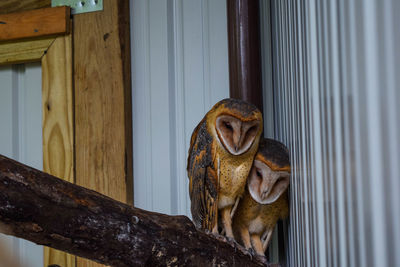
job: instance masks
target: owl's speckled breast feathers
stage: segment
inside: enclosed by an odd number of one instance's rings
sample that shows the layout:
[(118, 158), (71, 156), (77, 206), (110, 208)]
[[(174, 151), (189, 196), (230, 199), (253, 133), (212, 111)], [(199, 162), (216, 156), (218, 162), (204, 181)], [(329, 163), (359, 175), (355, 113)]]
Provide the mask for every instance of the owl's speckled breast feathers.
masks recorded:
[[(266, 205), (261, 205), (254, 200), (251, 196), (247, 188), (246, 188), (242, 199), (237, 210), (235, 216), (242, 219), (240, 223), (244, 223), (249, 230), (251, 234), (257, 234), (261, 235), (268, 229), (273, 229), (275, 226), (278, 219), (283, 219), (287, 217), (289, 212), (288, 199), (287, 190), (273, 203)], [(256, 225), (259, 221), (261, 225)]]
[(222, 149), (220, 145), (217, 145), (218, 155), (215, 159), (214, 165), (219, 162), (220, 166), (218, 172), (220, 189), (219, 191), (220, 197), (220, 201), (218, 205), (219, 209), (235, 203), (237, 197), (239, 197), (243, 194), (245, 186), (247, 176), (251, 168), (254, 155), (257, 150), (257, 145), (251, 149), (256, 151), (249, 151), (249, 153), (235, 157), (231, 157), (226, 151)]

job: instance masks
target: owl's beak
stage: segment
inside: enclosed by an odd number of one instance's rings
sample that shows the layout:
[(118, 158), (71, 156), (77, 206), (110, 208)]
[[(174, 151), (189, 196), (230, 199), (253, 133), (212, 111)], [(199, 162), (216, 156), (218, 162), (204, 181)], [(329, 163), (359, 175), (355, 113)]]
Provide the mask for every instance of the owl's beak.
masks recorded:
[(235, 148), (235, 152), (239, 152), (238, 151), (240, 148), (242, 136), (242, 133), (239, 137), (239, 140), (235, 143), (234, 148)]
[(243, 132), (242, 125), (240, 125), (240, 133), (239, 138), (236, 139), (238, 140), (234, 140), (235, 142), (234, 144), (235, 152), (238, 152), (239, 148), (240, 149), (242, 141), (243, 136)]
[(238, 152), (239, 148), (240, 148), (239, 143), (240, 145), (240, 140), (239, 142), (235, 144), (234, 149), (235, 147), (235, 152)]
[(265, 197), (268, 196), (270, 190), (266, 189), (268, 190), (263, 191), (261, 195), (261, 198), (263, 199), (267, 198)]
[(262, 182), (262, 188), (261, 186), (262, 191), (261, 195), (262, 199), (264, 199), (271, 193), (271, 189), (272, 189), (275, 183), (275, 179), (272, 180), (266, 179)]

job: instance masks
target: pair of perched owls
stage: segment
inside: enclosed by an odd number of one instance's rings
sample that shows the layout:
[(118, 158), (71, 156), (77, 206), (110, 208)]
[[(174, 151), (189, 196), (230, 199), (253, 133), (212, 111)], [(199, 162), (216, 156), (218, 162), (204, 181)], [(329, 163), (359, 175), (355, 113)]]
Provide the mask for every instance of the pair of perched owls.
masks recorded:
[(189, 190), (191, 201), (191, 209), (193, 221), (197, 227), (211, 231), (215, 234), (219, 234), (219, 228), (223, 230), (228, 238), (236, 240), (241, 243), (248, 249), (253, 249), (260, 255), (264, 255), (272, 234), (273, 229), (278, 219), (288, 217), (288, 208), (287, 189), (289, 184), (290, 168), (288, 152), (284, 145), (274, 140), (260, 138), (263, 128), (262, 114), (255, 106), (244, 101), (233, 99), (224, 99), (216, 104), (205, 116), (195, 129), (191, 138), (187, 167), (189, 182)]

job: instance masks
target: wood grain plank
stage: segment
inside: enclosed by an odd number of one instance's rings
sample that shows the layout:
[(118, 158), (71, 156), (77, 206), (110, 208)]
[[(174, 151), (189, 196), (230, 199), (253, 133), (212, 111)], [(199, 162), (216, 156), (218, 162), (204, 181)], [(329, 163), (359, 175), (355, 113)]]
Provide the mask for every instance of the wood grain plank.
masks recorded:
[(126, 203), (133, 205), (134, 180), (133, 179), (133, 148), (132, 125), (132, 93), (131, 70), (131, 55), (130, 32), (130, 10), (129, 1), (118, 1), (118, 27), (121, 57), (123, 83), (124, 91), (124, 96), (125, 140), (125, 159), (126, 189)]
[[(105, 0), (104, 5), (104, 11), (74, 15), (74, 52), (75, 98), (76, 182), (77, 184), (97, 191), (122, 202), (132, 203), (132, 173), (131, 94), (130, 80), (129, 5), (128, 1), (118, 0)], [(78, 258), (77, 266), (99, 266), (98, 264)]]
[(51, 44), (54, 42), (55, 38), (53, 37), (48, 37), (48, 38), (33, 40), (26, 40), (14, 42), (0, 43), (0, 65), (11, 64), (16, 64), (24, 62), (25, 63), (31, 62), (40, 61), (43, 56)]
[(68, 34), (70, 30), (70, 7), (61, 6), (63, 7), (46, 8), (29, 11), (14, 13), (0, 15), (0, 41), (4, 41), (45, 36), (53, 35)]
[[(74, 182), (74, 137), (73, 124), (74, 120), (73, 113), (73, 106), (72, 41), (71, 35), (63, 36), (57, 38), (48, 50), (46, 55), (42, 59), (42, 112), (43, 120), (42, 124), (43, 130), (43, 170), (48, 173), (63, 179), (72, 183)], [(44, 250), (44, 258), (45, 266), (52, 264), (56, 264), (60, 266), (71, 267), (75, 266), (76, 257), (57, 250), (51, 249), (46, 247)]]
[(18, 0), (1, 0), (0, 3), (0, 14), (4, 14), (13, 12), (17, 12), (36, 9), (50, 7), (51, 5), (51, 0), (22, 0), (24, 1)]

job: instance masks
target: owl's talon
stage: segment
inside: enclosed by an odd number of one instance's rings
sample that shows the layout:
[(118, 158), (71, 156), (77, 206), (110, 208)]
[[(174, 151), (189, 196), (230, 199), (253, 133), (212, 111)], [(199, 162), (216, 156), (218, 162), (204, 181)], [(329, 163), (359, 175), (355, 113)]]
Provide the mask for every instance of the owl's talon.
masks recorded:
[(234, 239), (230, 237), (226, 237), (227, 242), (231, 243), (235, 241)]
[(244, 254), (249, 256), (252, 261), (254, 254), (250, 251), (254, 249), (251, 248), (249, 249), (247, 249), (243, 251)]
[(222, 235), (221, 235), (218, 233), (213, 232), (209, 231), (208, 232), (209, 235), (214, 237), (216, 239), (220, 241), (227, 242), (226, 237)]
[(268, 264), (268, 261), (266, 256), (264, 255), (258, 255), (258, 257), (262, 263), (267, 264)]
[(256, 256), (257, 255), (254, 249), (252, 247), (248, 249), (249, 253), (253, 256)]
[(228, 242), (228, 240), (226, 236), (220, 235), (219, 236), (220, 240), (225, 241), (223, 242)]
[(210, 234), (211, 234), (215, 237), (220, 237), (221, 235), (217, 232), (215, 232), (211, 231)]
[(239, 242), (238, 244), (235, 239), (230, 237), (226, 237), (227, 243), (229, 243), (232, 247), (236, 247), (239, 246)]

